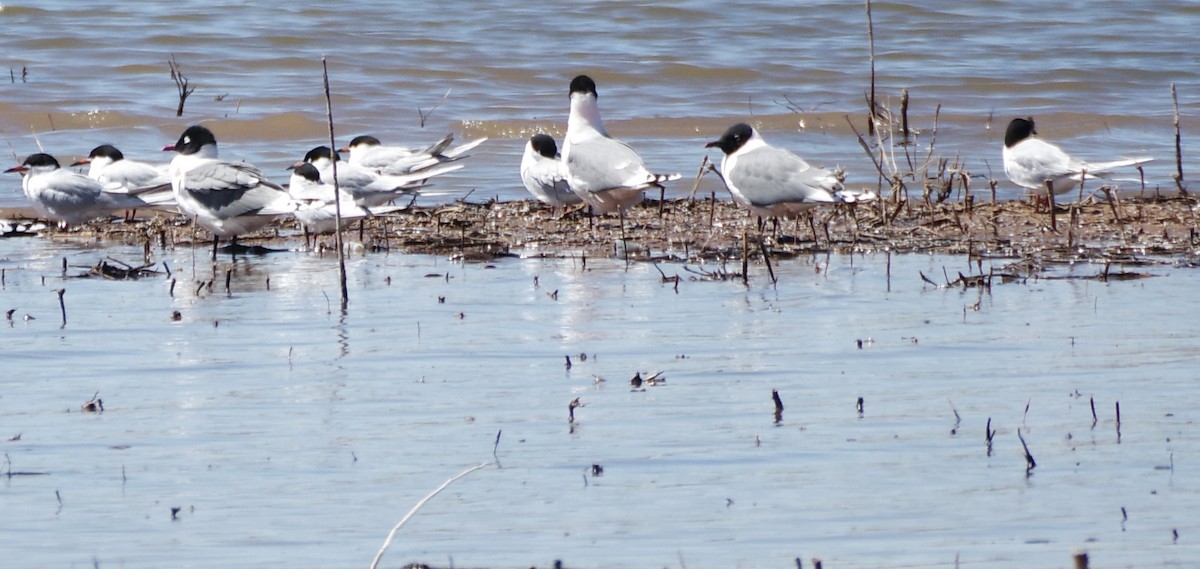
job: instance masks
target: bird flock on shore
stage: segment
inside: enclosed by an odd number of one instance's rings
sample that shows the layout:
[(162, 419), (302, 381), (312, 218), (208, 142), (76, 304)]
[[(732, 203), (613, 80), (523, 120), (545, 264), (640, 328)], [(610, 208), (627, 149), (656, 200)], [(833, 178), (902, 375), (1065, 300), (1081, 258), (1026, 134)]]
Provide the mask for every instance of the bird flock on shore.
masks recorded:
[[(162, 150), (176, 152), (169, 164), (157, 165), (125, 159), (121, 151), (111, 144), (100, 145), (70, 167), (87, 166), (86, 175), (64, 168), (52, 155), (41, 153), (30, 154), (21, 164), (5, 171), (21, 173), (23, 191), (39, 215), (67, 224), (79, 224), (116, 211), (146, 209), (178, 211), (213, 233), (214, 256), (220, 239), (231, 239), (254, 231), (283, 216), (293, 216), (311, 233), (334, 232), (339, 215), (344, 222), (404, 210), (418, 195), (427, 194), (432, 178), (461, 169), (468, 152), (488, 139), (482, 138), (454, 146), (452, 134), (426, 147), (385, 146), (375, 136), (357, 136), (345, 148), (316, 147), (290, 168), (293, 172), (286, 188), (272, 182), (262, 171), (246, 163), (220, 159), (214, 133), (203, 125), (192, 125)], [(537, 134), (528, 139), (520, 165), (520, 175), (526, 189), (538, 200), (557, 209), (582, 203), (596, 213), (618, 213), (643, 200), (644, 192), (681, 178), (679, 173), (661, 174), (650, 171), (632, 147), (608, 135), (601, 118), (595, 81), (583, 74), (570, 81), (567, 129), (561, 150), (549, 134)], [(846, 190), (841, 173), (814, 166), (792, 152), (770, 145), (754, 127), (738, 122), (705, 147), (719, 149), (724, 155), (718, 172), (734, 201), (762, 218), (790, 218), (823, 204), (849, 203), (876, 199), (874, 192)], [(1008, 126), (1002, 152), (1005, 173), (1016, 185), (1051, 196), (1067, 192), (1086, 178), (1103, 177), (1114, 169), (1144, 164), (1151, 157), (1092, 163), (1074, 160), (1057, 146), (1038, 138), (1032, 118), (1016, 118)]]

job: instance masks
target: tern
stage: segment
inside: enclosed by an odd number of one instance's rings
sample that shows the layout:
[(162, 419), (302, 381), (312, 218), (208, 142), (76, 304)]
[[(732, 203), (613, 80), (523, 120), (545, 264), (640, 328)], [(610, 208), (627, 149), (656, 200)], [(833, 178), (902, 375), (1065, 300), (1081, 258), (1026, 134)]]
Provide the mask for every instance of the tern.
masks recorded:
[(294, 215), (308, 233), (321, 234), (333, 233), (338, 225), (336, 219), (339, 204), (343, 226), (350, 222), (374, 215), (403, 210), (405, 206), (381, 206), (369, 209), (356, 205), (352, 196), (343, 190), (335, 203), (335, 186), (322, 182), (318, 169), (313, 164), (305, 163), (295, 168), (288, 185), (288, 191), (292, 198), (301, 203)]
[(19, 172), (23, 174), (22, 187), (33, 208), (41, 215), (71, 225), (79, 224), (111, 211), (143, 207), (148, 204), (137, 196), (111, 192), (107, 192), (101, 183), (81, 174), (61, 168), (60, 163), (50, 154), (36, 153), (28, 156), (19, 166), (7, 169), (7, 173)]
[(372, 169), (342, 161), (338, 152), (332, 150), (327, 146), (319, 146), (307, 152), (302, 161), (295, 164), (291, 168), (296, 168), (306, 163), (312, 164), (319, 171), (321, 180), (330, 183), (334, 180), (334, 162), (336, 162), (336, 181), (339, 188), (349, 194), (356, 205), (367, 208), (382, 205), (400, 197), (417, 195), (418, 191), (428, 183), (428, 179), (449, 172), (461, 169), (463, 165), (453, 164), (439, 165), (409, 174), (401, 175), (391, 175), (381, 174)]
[(128, 160), (120, 150), (111, 144), (104, 144), (94, 148), (87, 157), (73, 162), (72, 167), (88, 165), (87, 176), (101, 183), (106, 192), (138, 195), (144, 201), (160, 208), (174, 208), (175, 204), (167, 164), (156, 165), (134, 160)]
[(526, 145), (520, 168), (521, 177), (525, 187), (536, 199), (557, 209), (566, 205), (578, 204), (582, 200), (571, 190), (567, 180), (567, 173), (565, 165), (560, 159), (556, 142), (550, 135), (538, 134), (530, 138)]
[(570, 188), (586, 203), (599, 213), (619, 213), (642, 200), (644, 191), (653, 187), (662, 189), (665, 182), (679, 179), (681, 174), (654, 174), (646, 168), (642, 159), (630, 146), (609, 136), (603, 125), (597, 100), (598, 96), (595, 82), (585, 74), (573, 78), (569, 89), (570, 107), (567, 130), (562, 152), (562, 161), (566, 166)]
[(1008, 124), (1002, 153), (1005, 173), (1010, 180), (1019, 186), (1036, 191), (1051, 191), (1056, 195), (1065, 193), (1079, 184), (1085, 178), (1104, 178), (1115, 168), (1135, 166), (1154, 160), (1148, 157), (1093, 163), (1084, 162), (1073, 159), (1059, 147), (1038, 138), (1033, 118), (1015, 118)]
[(814, 166), (790, 151), (769, 145), (756, 129), (745, 123), (732, 125), (719, 139), (706, 144), (706, 148), (718, 147), (725, 155), (722, 160), (721, 173), (726, 186), (735, 201), (762, 218), (792, 218), (821, 204), (870, 200), (870, 195), (847, 192), (840, 177), (832, 171)]
[(338, 151), (347, 153), (349, 163), (389, 175), (404, 175), (428, 169), (440, 163), (456, 161), (468, 157), (465, 153), (486, 141), (487, 137), (474, 140), (452, 148), (450, 146), (454, 139), (453, 134), (448, 134), (444, 138), (425, 148), (412, 148), (396, 146), (384, 146), (377, 137), (366, 135), (356, 137), (345, 147)]
[(163, 151), (177, 151), (168, 169), (178, 208), (214, 234), (213, 255), (215, 259), (220, 238), (236, 241), (236, 236), (257, 230), (278, 217), (293, 213), (299, 206), (282, 187), (269, 180), (260, 170), (246, 163), (223, 161), (218, 158), (217, 142), (212, 131), (200, 124), (186, 128), (175, 144), (166, 146)]

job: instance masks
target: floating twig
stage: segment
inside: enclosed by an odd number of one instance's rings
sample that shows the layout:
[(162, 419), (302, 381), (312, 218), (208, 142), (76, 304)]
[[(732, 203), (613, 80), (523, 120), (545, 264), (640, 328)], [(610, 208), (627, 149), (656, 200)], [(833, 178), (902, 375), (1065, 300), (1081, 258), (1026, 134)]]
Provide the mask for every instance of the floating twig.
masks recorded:
[(85, 412), (103, 413), (104, 409), (103, 402), (98, 396), (98, 391), (94, 393), (93, 397), (81, 406), (81, 410)]
[(377, 569), (379, 562), (401, 527), (410, 519), (414, 516), (419, 509), (424, 506), (427, 502), (454, 482), (477, 470), (487, 467), (489, 463), (481, 463), (470, 468), (447, 480), (441, 485), (423, 498), (394, 526), (370, 565), (370, 569)]

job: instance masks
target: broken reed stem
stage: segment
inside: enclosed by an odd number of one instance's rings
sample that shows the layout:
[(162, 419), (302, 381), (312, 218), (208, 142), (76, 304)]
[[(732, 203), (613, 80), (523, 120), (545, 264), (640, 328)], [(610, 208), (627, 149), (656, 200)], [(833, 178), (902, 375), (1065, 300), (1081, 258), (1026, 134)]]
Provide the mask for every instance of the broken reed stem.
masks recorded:
[(181, 68), (177, 62), (173, 53), (168, 61), (170, 71), (170, 75), (177, 87), (179, 100), (176, 112), (177, 117), (182, 116), (186, 100), (195, 90), (195, 86), (190, 86), (189, 81), (183, 74)]
[(1095, 406), (1094, 397), (1090, 397), (1089, 399), (1091, 411), (1093, 419), (1092, 428), (1096, 426), (1098, 422), (1098, 419)]
[[(340, 290), (341, 294), (341, 307), (344, 312), (348, 305), (348, 291), (343, 238), (343, 227), (340, 203), (340, 189), (337, 176), (337, 160), (332, 160), (332, 170), (334, 190), (335, 216), (335, 229), (334, 238), (338, 257)], [(329, 141), (331, 149), (336, 148), (330, 85), (326, 58), (322, 57), (321, 61), (322, 65), (324, 93), (327, 106), (327, 116), (329, 131)]]
[(1105, 184), (1100, 189), (1105, 193), (1115, 220), (1120, 227), (1123, 240), (1125, 237), (1125, 226), (1124, 221), (1119, 212), (1117, 201), (1117, 198), (1109, 185)]
[(480, 463), (447, 480), (441, 485), (423, 498), (392, 528), (383, 545), (377, 553), (370, 567), (372, 569), (377, 569), (379, 562), (393, 540), (399, 530), (407, 521), (413, 517), (420, 508), (424, 506), (427, 502), (454, 482), (477, 470), (487, 467), (489, 463)]
[(1187, 191), (1184, 182), (1183, 174), (1182, 159), (1180, 121), (1180, 115), (1177, 96), (1176, 83), (1171, 83), (1171, 93), (1174, 111), (1173, 116), (1173, 121), (1175, 132), (1175, 151), (1177, 171), (1173, 176), (1176, 182), (1178, 190), (1181, 196), (1187, 196)]
[(883, 167), (879, 160), (877, 159), (862, 135), (856, 128), (848, 115), (844, 115), (844, 117), (850, 127), (855, 134), (861, 146), (872, 161), (875, 166), (877, 171), (882, 179), (891, 179), (884, 171)]
[(772, 389), (772, 397), (775, 407), (773, 415), (775, 423), (778, 424), (782, 422), (782, 415), (784, 408), (784, 406), (776, 389)]
[(777, 284), (777, 278), (773, 270), (773, 269), (769, 253), (764, 241), (760, 240), (759, 244), (761, 253), (763, 256), (766, 267), (773, 286)]
[(697, 193), (699, 185), (703, 177), (707, 172), (710, 165), (709, 157), (705, 155), (702, 160), (697, 172), (692, 189), (689, 195), (689, 202), (693, 202), (695, 194)]
[(1047, 198), (1049, 208), (1050, 220), (1051, 221), (1050, 226), (1052, 231), (1057, 232), (1056, 215), (1056, 208), (1053, 181), (1046, 180)]
[[(60, 307), (62, 322), (62, 327), (66, 327), (67, 320), (64, 297), (65, 292), (65, 288), (61, 289), (54, 289), (57, 294)], [(1119, 406), (1118, 408), (1118, 417), (1119, 415)]]
[(901, 102), (901, 119), (903, 142), (906, 144), (910, 142), (910, 135), (908, 118), (909, 98), (909, 92), (907, 88), (902, 89)]
[(875, 134), (876, 105), (876, 93), (875, 84), (876, 82), (873, 25), (871, 6), (871, 0), (866, 0), (866, 11), (868, 27), (869, 58), (870, 70), (870, 84), (869, 105), (870, 107), (868, 115), (869, 122), (868, 127), (868, 134)]
[(748, 265), (749, 261), (748, 240), (748, 233), (744, 231), (743, 233), (742, 246), (742, 281), (744, 286), (748, 286)]
[(1027, 474), (1033, 470), (1036, 466), (1036, 462), (1032, 456), (1026, 443), (1026, 442), (1020, 432), (1020, 429), (1018, 429), (1018, 437), (1022, 445), (1027, 463)]

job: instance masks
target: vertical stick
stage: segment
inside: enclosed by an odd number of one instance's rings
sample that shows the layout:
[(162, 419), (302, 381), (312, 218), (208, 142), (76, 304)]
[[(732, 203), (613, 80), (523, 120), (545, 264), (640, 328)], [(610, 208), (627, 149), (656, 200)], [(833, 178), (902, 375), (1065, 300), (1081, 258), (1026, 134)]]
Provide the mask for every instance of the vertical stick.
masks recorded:
[(902, 90), (901, 107), (902, 132), (903, 136), (903, 142), (907, 144), (910, 140), (910, 135), (908, 119), (909, 96), (909, 92), (907, 88)]
[(872, 136), (875, 132), (875, 117), (876, 107), (875, 84), (875, 59), (874, 48), (873, 25), (871, 9), (871, 0), (866, 0), (866, 11), (868, 23), (869, 54), (870, 72), (870, 86), (869, 103), (870, 107), (868, 117), (869, 121), (868, 128), (868, 134)]
[(1182, 164), (1181, 137), (1180, 126), (1180, 116), (1177, 95), (1176, 85), (1172, 82), (1171, 87), (1171, 92), (1174, 111), (1175, 145), (1177, 171), (1174, 176), (1180, 195), (1186, 196), (1187, 192), (1184, 183)]
[(760, 241), (759, 243), (761, 254), (763, 255), (767, 270), (773, 286), (777, 284), (777, 279), (774, 273), (768, 250), (765, 245), (765, 239)]
[[(62, 319), (62, 323), (61, 326), (65, 328), (67, 321), (64, 298), (65, 288), (63, 289), (54, 289), (58, 297)], [(1119, 402), (1118, 404), (1118, 418), (1119, 416)], [(1118, 420), (1118, 427), (1119, 425), (1119, 418)]]
[[(341, 295), (341, 307), (344, 311), (348, 304), (348, 291), (342, 230), (343, 228), (340, 204), (340, 189), (337, 177), (337, 161), (333, 160), (332, 165), (335, 205), (335, 245), (337, 249), (339, 268), (339, 275)], [(331, 149), (336, 148), (330, 88), (326, 58), (322, 57), (324, 93), (327, 105), (327, 116), (329, 128), (329, 140)]]
[(1056, 217), (1056, 208), (1053, 181), (1047, 180), (1046, 182), (1047, 198), (1050, 216), (1051, 226), (1052, 231), (1057, 232)]
[(748, 240), (748, 234), (745, 230), (743, 233), (742, 248), (742, 280), (744, 286), (748, 286), (748, 263), (749, 259)]

